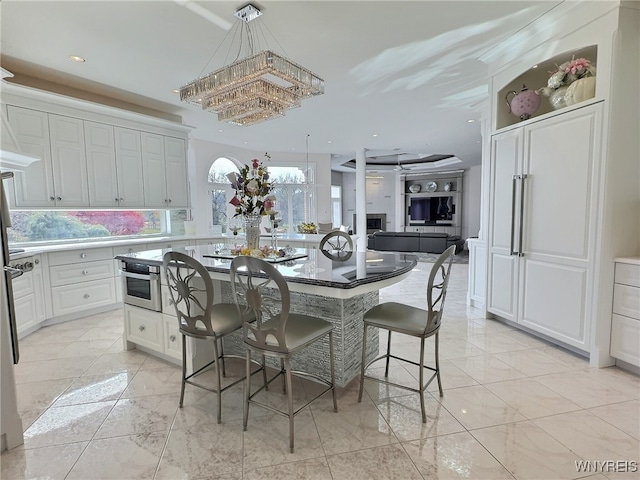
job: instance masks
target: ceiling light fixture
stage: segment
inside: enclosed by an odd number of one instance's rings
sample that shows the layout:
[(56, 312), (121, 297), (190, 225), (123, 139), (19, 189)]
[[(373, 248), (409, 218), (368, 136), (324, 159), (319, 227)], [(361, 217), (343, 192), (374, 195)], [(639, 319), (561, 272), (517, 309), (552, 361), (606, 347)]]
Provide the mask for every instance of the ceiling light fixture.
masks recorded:
[(82, 57), (74, 55), (70, 55), (69, 58), (71, 60), (78, 63), (84, 63), (85, 61), (86, 60)]
[[(309, 70), (268, 49), (255, 54), (253, 48), (258, 41), (248, 23), (263, 14), (256, 6), (249, 4), (236, 11), (235, 15), (238, 19), (225, 38), (239, 38), (238, 54), (235, 61), (224, 67), (197, 79), (180, 88), (180, 100), (199, 105), (205, 110), (217, 113), (219, 121), (242, 125), (250, 125), (285, 115), (287, 109), (300, 107), (302, 99), (324, 93), (324, 80)], [(243, 53), (244, 47), (247, 57), (236, 60)]]

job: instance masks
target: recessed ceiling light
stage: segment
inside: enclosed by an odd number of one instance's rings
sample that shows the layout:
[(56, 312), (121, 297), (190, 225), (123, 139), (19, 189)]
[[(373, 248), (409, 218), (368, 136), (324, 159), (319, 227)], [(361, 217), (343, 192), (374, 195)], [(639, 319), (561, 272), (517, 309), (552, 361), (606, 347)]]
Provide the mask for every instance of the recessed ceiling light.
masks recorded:
[(221, 129), (219, 129), (219, 133), (222, 133), (224, 131)]
[(179, 89), (173, 89), (172, 92), (175, 93), (179, 93)]
[(532, 68), (533, 69), (539, 68), (538, 67), (537, 63), (536, 65), (533, 65)]
[(244, 144), (248, 144), (248, 141), (245, 141)]
[(330, 140), (326, 143), (330, 144), (333, 142)]
[(475, 121), (475, 119), (471, 119), (467, 120), (467, 123), (474, 123)]
[(81, 63), (85, 62), (85, 59), (79, 56), (74, 55), (70, 55), (72, 56), (69, 56), (69, 59), (75, 62)]
[(378, 136), (378, 134), (374, 134), (371, 136), (376, 137)]

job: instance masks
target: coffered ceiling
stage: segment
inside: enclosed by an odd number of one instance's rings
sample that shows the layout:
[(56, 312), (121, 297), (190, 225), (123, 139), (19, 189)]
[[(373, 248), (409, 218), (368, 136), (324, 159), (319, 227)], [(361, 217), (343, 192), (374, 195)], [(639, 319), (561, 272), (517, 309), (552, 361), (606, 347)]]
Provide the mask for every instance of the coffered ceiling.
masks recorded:
[[(553, 9), (561, 1), (270, 1), (253, 2), (264, 12), (259, 21), (267, 33), (265, 45), (325, 78), (325, 94), (303, 101), (301, 108), (288, 111), (285, 117), (246, 127), (219, 123), (215, 115), (180, 101), (174, 89), (231, 61), (228, 47), (219, 49), (234, 19), (234, 12), (246, 3), (235, 1), (47, 1), (3, 0), (0, 4), (2, 66), (16, 75), (13, 82), (42, 86), (44, 81), (57, 85), (47, 87), (67, 93), (82, 90), (180, 118), (184, 123), (195, 127), (192, 137), (259, 151), (305, 153), (308, 133), (310, 153), (333, 154), (333, 168), (350, 170), (344, 163), (354, 158), (356, 149), (366, 148), (373, 168), (413, 167), (421, 163), (452, 156), (461, 160), (456, 169), (480, 164), (480, 111), (487, 99), (487, 67), (478, 59), (547, 11)], [(71, 62), (69, 55), (85, 57), (85, 63)], [(453, 168), (449, 163), (430, 162), (433, 167)]]

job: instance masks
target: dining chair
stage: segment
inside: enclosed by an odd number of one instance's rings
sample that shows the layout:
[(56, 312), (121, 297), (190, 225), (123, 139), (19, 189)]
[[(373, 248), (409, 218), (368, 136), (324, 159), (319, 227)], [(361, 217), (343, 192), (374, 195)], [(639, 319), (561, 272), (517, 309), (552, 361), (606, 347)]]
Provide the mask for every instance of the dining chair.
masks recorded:
[[(237, 355), (225, 355), (222, 338), (242, 328), (243, 320), (253, 320), (248, 311), (246, 317), (240, 316), (235, 303), (214, 303), (214, 287), (209, 273), (203, 265), (195, 259), (183, 253), (172, 251), (166, 253), (163, 258), (163, 265), (167, 284), (172, 303), (175, 309), (182, 338), (182, 378), (179, 405), (182, 409), (186, 383), (217, 394), (218, 398), (217, 413), (217, 422), (221, 424), (222, 406), (222, 392), (243, 381), (244, 377), (238, 379), (222, 388), (222, 376), (226, 377), (225, 358), (245, 358)], [(186, 337), (213, 340), (214, 359), (204, 366), (187, 375), (187, 346)], [(195, 381), (196, 377), (209, 370), (213, 364), (215, 370), (216, 388), (211, 388)], [(266, 372), (263, 364), (254, 373), (262, 370), (266, 382)]]
[[(289, 418), (289, 446), (292, 454), (294, 450), (294, 417), (309, 404), (330, 390), (332, 391), (334, 411), (338, 411), (335, 387), (335, 375), (332, 324), (322, 318), (290, 312), (291, 303), (289, 288), (283, 276), (274, 266), (259, 258), (247, 256), (240, 256), (233, 259), (230, 270), (230, 278), (233, 296), (236, 302), (239, 314), (245, 317), (255, 316), (256, 322), (243, 322), (243, 336), (246, 349), (246, 368), (249, 373), (252, 352), (280, 359), (280, 370), (261, 387), (251, 394), (251, 377), (247, 372), (244, 393), (244, 412), (243, 429), (247, 431), (249, 404), (255, 404)], [(318, 375), (292, 370), (291, 359), (293, 355), (321, 339), (328, 334), (329, 352), (330, 382)], [(294, 412), (292, 375), (311, 378), (325, 385), (325, 389)], [(282, 374), (287, 397), (287, 412), (283, 411), (254, 399), (260, 392)]]
[[(455, 246), (451, 246), (444, 251), (435, 262), (430, 272), (426, 292), (427, 296), (426, 309), (395, 302), (385, 302), (371, 308), (364, 315), (364, 325), (360, 382), (358, 402), (362, 400), (364, 380), (368, 379), (414, 392), (419, 393), (422, 417), (422, 422), (426, 423), (424, 392), (433, 379), (437, 378), (440, 397), (443, 395), (439, 364), (439, 334), (450, 273)], [(419, 376), (419, 388), (415, 388), (388, 381), (389, 365), (390, 357), (420, 367)], [(420, 338), (420, 356), (419, 363), (391, 354), (391, 337), (392, 331)], [(385, 353), (366, 363), (366, 348), (367, 330), (370, 326), (388, 331), (387, 348)], [(425, 340), (435, 335), (435, 368), (424, 365)], [(365, 374), (367, 368), (374, 363), (382, 359), (386, 360), (384, 379), (369, 376)], [(433, 372), (427, 382), (424, 381), (424, 369)]]
[(348, 252), (353, 251), (353, 242), (351, 238), (347, 233), (340, 231), (332, 231), (324, 236), (321, 240), (319, 246), (320, 250), (332, 252)]

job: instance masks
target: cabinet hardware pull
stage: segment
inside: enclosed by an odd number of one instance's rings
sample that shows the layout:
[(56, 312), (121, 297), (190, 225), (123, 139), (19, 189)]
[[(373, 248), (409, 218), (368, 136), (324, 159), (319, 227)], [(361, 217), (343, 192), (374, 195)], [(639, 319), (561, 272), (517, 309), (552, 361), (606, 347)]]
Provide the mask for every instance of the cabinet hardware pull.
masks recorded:
[(514, 255), (517, 253), (514, 249), (515, 225), (516, 193), (517, 181), (520, 178), (519, 175), (513, 175), (512, 180), (512, 198), (511, 211), (512, 215), (511, 222), (510, 250), (510, 255)]
[(123, 198), (121, 196), (119, 199), (120, 202), (123, 202)]
[(34, 262), (36, 265), (40, 263), (40, 260), (36, 258), (34, 261)]
[(120, 201), (119, 200), (118, 198), (115, 198), (115, 201), (116, 203)]
[(145, 326), (144, 325), (140, 325), (139, 327), (139, 331), (142, 332), (145, 330)]
[(521, 183), (520, 196), (520, 222), (519, 235), (518, 256), (522, 257), (525, 255), (523, 251), (523, 236), (524, 214), (525, 188), (525, 180), (527, 177), (526, 173), (520, 176)]
[(58, 196), (57, 195), (56, 200), (61, 201), (62, 200), (60, 196)]
[(86, 256), (86, 253), (81, 253), (80, 256), (80, 258), (84, 258), (82, 259), (86, 258), (87, 254)]
[(168, 199), (168, 203), (171, 203), (173, 201), (170, 199)]
[(170, 335), (169, 339), (170, 339), (171, 342), (175, 342), (176, 338), (176, 336), (174, 335)]
[(84, 294), (84, 298), (86, 299), (90, 298), (90, 295), (88, 294)]
[(88, 270), (83, 270), (82, 273), (83, 275), (87, 275), (89, 272)]
[(50, 196), (49, 199), (50, 201), (54, 201), (55, 199), (55, 197), (54, 196)]

